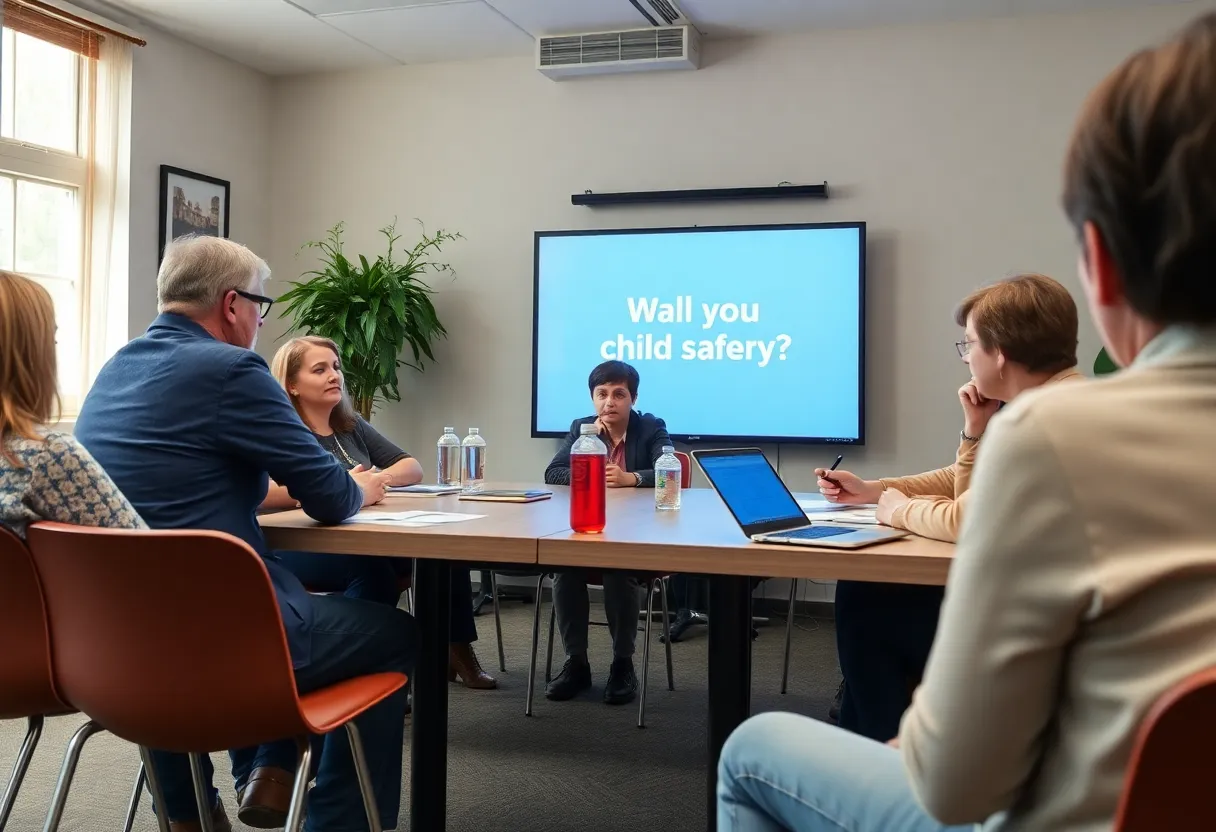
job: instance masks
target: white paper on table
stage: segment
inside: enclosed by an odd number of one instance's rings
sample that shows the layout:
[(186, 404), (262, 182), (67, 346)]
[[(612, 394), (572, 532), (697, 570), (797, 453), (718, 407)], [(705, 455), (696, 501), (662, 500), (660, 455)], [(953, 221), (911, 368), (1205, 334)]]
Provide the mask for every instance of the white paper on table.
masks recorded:
[(874, 508), (858, 508), (854, 506), (847, 510), (824, 512), (804, 512), (810, 521), (824, 521), (849, 525), (879, 525)]
[(443, 512), (433, 512), (414, 510), (398, 512), (361, 511), (344, 522), (349, 523), (356, 523), (390, 525), (408, 527), (419, 527), (454, 523), (483, 518), (486, 515)]
[(875, 504), (858, 504), (854, 505), (846, 504), (834, 503), (822, 498), (804, 498), (796, 500), (804, 512), (826, 513), (840, 511), (848, 511), (860, 509), (873, 509)]

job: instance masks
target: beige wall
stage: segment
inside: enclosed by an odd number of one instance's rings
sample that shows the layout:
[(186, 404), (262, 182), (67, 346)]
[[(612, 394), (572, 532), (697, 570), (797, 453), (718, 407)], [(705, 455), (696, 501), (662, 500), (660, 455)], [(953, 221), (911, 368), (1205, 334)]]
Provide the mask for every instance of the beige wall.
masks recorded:
[[(439, 282), (437, 306), (453, 337), (438, 346), (439, 363), (424, 374), (404, 373), (406, 402), (387, 408), (376, 421), (433, 471), (433, 445), (445, 424), (480, 426), (489, 443), (491, 477), (538, 480), (556, 443), (529, 438), (533, 230), (541, 229), (853, 220), (869, 223), (868, 447), (846, 451), (847, 467), (868, 475), (917, 471), (951, 461), (960, 423), (955, 389), (968, 378), (954, 351), (953, 304), (977, 285), (1023, 269), (1047, 272), (1078, 292), (1073, 238), (1057, 206), (1061, 158), (1075, 116), (1088, 89), (1132, 50), (1162, 37), (1198, 11), (1201, 3), (1109, 13), (823, 33), (708, 45), (702, 71), (549, 82), (527, 59), (425, 66), (275, 82), (272, 128), (271, 258), (280, 278), (310, 267), (295, 250), (339, 219), (347, 222), (352, 252), (379, 252), (376, 229), (395, 215), (463, 232), (469, 238), (448, 251), (459, 277)], [(593, 210), (570, 206), (571, 192), (812, 182), (829, 179), (835, 197), (826, 202)], [(813, 467), (835, 457), (829, 449), (784, 446), (781, 472), (794, 488), (813, 488)], [(1099, 344), (1085, 315), (1080, 362), (1090, 366)], [(811, 587), (805, 598), (829, 598), (823, 587)], [(709, 406), (755, 406), (725, 399)]]
[(156, 314), (155, 279), (158, 264), (159, 180), (160, 164), (168, 164), (231, 181), (231, 237), (265, 253), (269, 242), (270, 142), (271, 81), (260, 73), (153, 29), (146, 32), (147, 47), (133, 51), (130, 261), (131, 266), (129, 328), (132, 337), (141, 334)]

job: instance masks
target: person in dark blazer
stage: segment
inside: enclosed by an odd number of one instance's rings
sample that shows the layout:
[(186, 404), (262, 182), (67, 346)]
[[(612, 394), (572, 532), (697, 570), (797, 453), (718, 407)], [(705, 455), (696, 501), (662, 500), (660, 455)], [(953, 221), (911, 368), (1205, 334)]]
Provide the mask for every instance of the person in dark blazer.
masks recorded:
[[(596, 366), (587, 381), (595, 414), (575, 420), (566, 438), (544, 473), (547, 485), (568, 485), (570, 481), (570, 452), (583, 424), (598, 424), (599, 435), (608, 447), (605, 481), (610, 488), (655, 486), (654, 462), (671, 441), (662, 418), (634, 410), (638, 395), (639, 375), (635, 368), (621, 361), (608, 361)], [(561, 671), (546, 689), (546, 698), (557, 701), (568, 700), (591, 687), (592, 679), (587, 654), (589, 603), (586, 573), (578, 569), (556, 573), (552, 590), (558, 626), (567, 658)], [(640, 609), (640, 586), (631, 574), (605, 570), (603, 577), (604, 604), (614, 655), (604, 693), (606, 704), (625, 704), (635, 699), (638, 683), (632, 659)]]
[[(262, 286), (270, 271), (263, 260), (241, 245), (225, 239), (203, 236), (180, 238), (167, 245), (157, 278), (159, 314), (146, 333), (120, 349), (101, 371), (84, 402), (76, 426), (76, 436), (152, 529), (200, 529), (222, 531), (240, 538), (263, 557), (277, 600), (300, 694), (368, 673), (412, 671), (417, 641), (415, 622), (408, 614), (389, 605), (338, 596), (313, 596), (268, 550), (256, 516), (271, 478), (287, 487), (306, 513), (321, 523), (338, 524), (385, 495), (386, 475), (368, 471), (351, 474), (313, 437), (252, 345), (271, 302)], [(261, 828), (282, 827), (296, 756), (295, 742), (286, 740), (230, 752), (242, 823)], [(398, 828), (406, 693), (403, 688), (357, 716), (383, 829)], [(365, 812), (352, 758), (342, 731), (324, 736), (316, 782), (307, 802), (308, 829), (342, 829)], [(168, 817), (172, 832), (193, 832), (201, 827), (187, 755), (153, 750), (153, 762), (163, 787), (165, 805), (154, 807)], [(203, 760), (215, 832), (232, 830), (213, 785), (210, 759)], [(224, 609), (224, 588), (216, 586), (216, 614), (238, 614)], [(215, 650), (240, 650), (240, 645), (216, 644)], [(220, 681), (240, 685), (239, 677)], [(201, 614), (184, 608), (182, 616)]]

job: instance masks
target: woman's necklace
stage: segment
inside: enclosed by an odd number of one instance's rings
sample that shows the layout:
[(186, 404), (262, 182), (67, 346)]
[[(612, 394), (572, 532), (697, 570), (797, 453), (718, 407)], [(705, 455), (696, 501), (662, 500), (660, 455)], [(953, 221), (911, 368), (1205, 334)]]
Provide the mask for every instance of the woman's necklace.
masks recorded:
[(333, 436), (335, 447), (342, 460), (346, 462), (350, 468), (354, 468), (357, 464), (346, 451), (339, 441), (336, 432)]

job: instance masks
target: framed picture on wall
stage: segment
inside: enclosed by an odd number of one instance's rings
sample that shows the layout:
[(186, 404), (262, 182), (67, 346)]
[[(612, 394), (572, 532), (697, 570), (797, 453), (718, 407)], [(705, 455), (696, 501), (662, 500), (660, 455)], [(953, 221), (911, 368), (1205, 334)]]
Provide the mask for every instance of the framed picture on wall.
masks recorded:
[(188, 234), (206, 235), (229, 238), (230, 182), (206, 175), (167, 165), (160, 165), (160, 207), (159, 254), (163, 257), (164, 248), (169, 241)]

